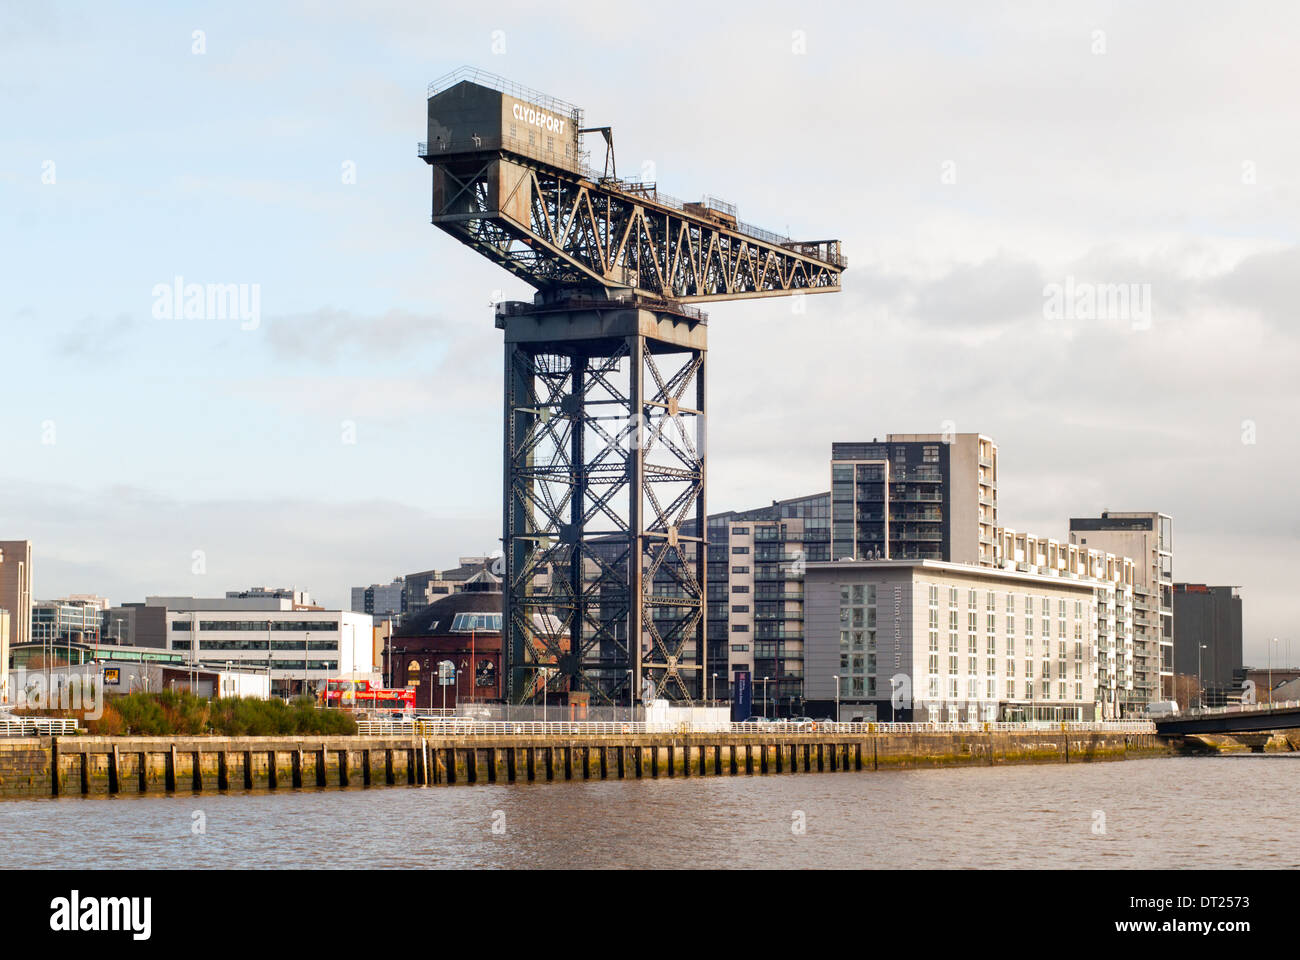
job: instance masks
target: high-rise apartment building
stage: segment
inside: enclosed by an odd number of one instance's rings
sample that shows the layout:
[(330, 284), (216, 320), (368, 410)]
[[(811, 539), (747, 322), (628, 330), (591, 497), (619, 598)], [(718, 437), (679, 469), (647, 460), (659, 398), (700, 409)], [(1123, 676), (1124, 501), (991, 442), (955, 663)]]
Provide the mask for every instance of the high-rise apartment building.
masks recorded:
[(831, 465), (832, 559), (926, 559), (982, 565), (993, 565), (997, 522), (997, 444), (982, 434), (887, 434), (885, 441), (833, 443)]
[(749, 675), (757, 712), (787, 715), (802, 710), (804, 674), (803, 579), (807, 563), (830, 559), (830, 497), (825, 493), (775, 502), (762, 508), (711, 515), (708, 520), (708, 620), (707, 697), (731, 697), (738, 675)]
[(1172, 517), (1158, 512), (1124, 512), (1104, 511), (1098, 518), (1071, 518), (1070, 523), (1070, 543), (1131, 558), (1134, 563), (1134, 697), (1142, 702), (1173, 698), (1174, 632), (1172, 557)]
[(32, 546), (29, 540), (0, 541), (0, 608), (8, 611), (10, 615), (10, 642), (15, 645), (28, 643), (31, 639), (32, 601)]

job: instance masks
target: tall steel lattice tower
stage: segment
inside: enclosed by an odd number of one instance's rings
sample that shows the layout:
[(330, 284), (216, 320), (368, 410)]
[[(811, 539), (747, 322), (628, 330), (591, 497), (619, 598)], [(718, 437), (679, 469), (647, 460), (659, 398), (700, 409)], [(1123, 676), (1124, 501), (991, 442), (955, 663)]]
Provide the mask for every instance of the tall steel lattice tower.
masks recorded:
[[(733, 207), (711, 199), (686, 204), (659, 193), (655, 184), (622, 180), (615, 174), (611, 128), (584, 129), (579, 108), (479, 71), (463, 68), (429, 85), (427, 138), (418, 153), (432, 168), (432, 223), (537, 288), (533, 303), (498, 303), (495, 324), (504, 331), (503, 654), (507, 696), (513, 702), (558, 699), (595, 704), (633, 703), (638, 696), (688, 700), (704, 696), (706, 676), (706, 316), (691, 303), (838, 291), (845, 263), (838, 240), (798, 242), (738, 222)], [(607, 149), (604, 174), (583, 166), (581, 134), (600, 133)]]

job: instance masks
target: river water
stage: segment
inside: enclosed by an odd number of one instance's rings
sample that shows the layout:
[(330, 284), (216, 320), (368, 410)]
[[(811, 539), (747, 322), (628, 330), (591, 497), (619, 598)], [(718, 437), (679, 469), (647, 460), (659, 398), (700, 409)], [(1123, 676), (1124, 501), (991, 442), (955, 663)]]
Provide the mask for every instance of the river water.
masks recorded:
[(790, 868), (1300, 867), (1300, 755), (1239, 755), (1227, 757), (1163, 758), (1087, 764), (957, 768), (905, 771), (422, 788), (418, 787), (288, 790), (278, 792), (0, 801), (0, 826), (10, 867), (314, 868), (358, 867), (617, 868), (737, 867)]

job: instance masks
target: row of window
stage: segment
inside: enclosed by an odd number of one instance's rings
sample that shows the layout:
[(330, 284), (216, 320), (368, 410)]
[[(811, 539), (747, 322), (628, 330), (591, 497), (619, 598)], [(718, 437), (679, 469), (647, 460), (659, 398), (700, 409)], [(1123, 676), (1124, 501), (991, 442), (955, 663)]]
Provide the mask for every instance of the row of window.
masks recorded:
[[(1044, 681), (1037, 685), (1027, 680), (1023, 686), (1018, 686), (1015, 680), (1008, 679), (1005, 683), (1005, 698), (1011, 700), (1084, 700), (1084, 687), (1083, 683), (1050, 682)], [(969, 678), (964, 692), (969, 699), (998, 699), (997, 680), (990, 678), (983, 682), (975, 678)], [(938, 677), (930, 677), (927, 696), (934, 699), (944, 696), (942, 683)], [(949, 700), (959, 697), (959, 686), (957, 678), (949, 677), (946, 694)]]
[[(949, 655), (946, 662), (947, 667), (946, 671), (941, 671), (942, 658), (936, 653), (931, 653), (928, 659), (928, 672), (932, 676), (945, 672), (950, 675), (960, 675), (958, 655)], [(967, 667), (966, 674), (972, 676), (980, 674), (978, 656), (972, 655), (967, 657)], [(996, 657), (989, 656), (985, 658), (984, 676), (993, 676), (997, 674)], [(1039, 675), (1041, 679), (1051, 679), (1052, 671), (1052, 660), (1041, 660)], [(1057, 660), (1057, 679), (1069, 679), (1069, 665), (1065, 659)], [(1005, 659), (1005, 674), (1009, 677), (1016, 676), (1016, 661), (1012, 656)], [(1083, 679), (1083, 662), (1076, 659), (1073, 663), (1073, 678), (1079, 680)], [(1034, 674), (1034, 661), (1027, 658), (1024, 662), (1025, 677), (1032, 678)], [(841, 663), (845, 661), (845, 655), (841, 653)]]
[[(199, 631), (241, 631), (258, 632), (277, 631), (309, 631), (336, 632), (340, 629), (338, 621), (256, 621), (234, 620), (202, 620), (197, 622)], [(175, 632), (188, 632), (192, 629), (193, 620), (173, 620), (171, 629)]]

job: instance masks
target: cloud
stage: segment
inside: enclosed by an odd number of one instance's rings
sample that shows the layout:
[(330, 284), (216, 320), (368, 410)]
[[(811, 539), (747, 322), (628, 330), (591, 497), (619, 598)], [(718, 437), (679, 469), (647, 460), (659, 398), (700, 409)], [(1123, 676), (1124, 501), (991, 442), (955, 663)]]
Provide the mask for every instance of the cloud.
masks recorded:
[[(146, 595), (223, 596), (226, 590), (256, 585), (292, 586), (310, 591), (317, 600), (333, 607), (348, 606), (350, 587), (430, 567), (453, 566), (459, 555), (495, 549), (500, 527), (496, 517), (448, 517), (416, 507), (379, 499), (343, 502), (314, 501), (298, 497), (228, 500), (181, 500), (133, 486), (79, 488), (66, 485), (39, 485), (0, 479), (0, 529), (33, 541), (34, 592), (37, 599), (50, 599), (76, 592), (98, 592), (117, 602), (142, 600)], [(193, 574), (194, 551), (202, 551), (207, 573)]]
[(59, 334), (55, 347), (56, 352), (64, 357), (104, 359), (119, 353), (137, 327), (135, 319), (128, 314), (122, 313), (110, 320), (100, 320), (94, 317), (88, 317), (78, 322), (74, 327)]
[(370, 358), (400, 359), (413, 351), (420, 352), (445, 341), (453, 333), (445, 319), (439, 315), (410, 313), (402, 310), (390, 310), (378, 316), (363, 316), (349, 311), (324, 307), (308, 313), (274, 317), (264, 320), (266, 343), (274, 358), (280, 361), (331, 364), (360, 355)]

